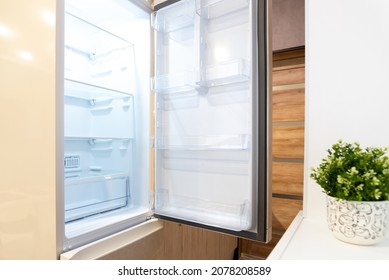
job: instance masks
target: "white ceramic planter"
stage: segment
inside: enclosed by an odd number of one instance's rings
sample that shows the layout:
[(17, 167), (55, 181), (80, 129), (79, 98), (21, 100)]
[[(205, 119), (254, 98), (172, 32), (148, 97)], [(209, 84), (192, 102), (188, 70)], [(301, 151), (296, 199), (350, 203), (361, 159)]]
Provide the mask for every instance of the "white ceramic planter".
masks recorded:
[(389, 215), (389, 201), (377, 201), (371, 202), (349, 201), (339, 200), (333, 197), (327, 196), (327, 219), (329, 228), (333, 233), (336, 238), (345, 242), (361, 245), (371, 245), (379, 242), (385, 238)]

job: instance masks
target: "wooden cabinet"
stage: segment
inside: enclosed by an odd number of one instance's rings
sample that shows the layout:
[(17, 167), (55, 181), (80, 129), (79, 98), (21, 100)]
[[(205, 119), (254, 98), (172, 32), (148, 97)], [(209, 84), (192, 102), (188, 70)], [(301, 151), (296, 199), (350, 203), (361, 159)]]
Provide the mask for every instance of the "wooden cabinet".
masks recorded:
[(232, 260), (234, 255), (234, 251), (237, 247), (237, 238), (232, 236), (227, 235), (186, 225), (179, 224), (171, 222), (165, 222), (164, 225), (165, 259), (202, 260)]

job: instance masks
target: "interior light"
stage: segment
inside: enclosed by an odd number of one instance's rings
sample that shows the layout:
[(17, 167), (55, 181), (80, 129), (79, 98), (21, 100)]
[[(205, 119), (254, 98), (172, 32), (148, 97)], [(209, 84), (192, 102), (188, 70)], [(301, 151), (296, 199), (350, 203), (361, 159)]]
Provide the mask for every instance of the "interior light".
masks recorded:
[(12, 31), (6, 26), (2, 24), (0, 24), (0, 36), (6, 36), (8, 37), (12, 35)]
[(31, 61), (33, 58), (32, 54), (29, 54), (31, 53), (25, 51), (21, 51), (20, 53), (19, 51), (19, 57), (24, 60)]
[(43, 12), (42, 16), (45, 22), (51, 26), (54, 26), (55, 24), (55, 14), (51, 11), (47, 10)]

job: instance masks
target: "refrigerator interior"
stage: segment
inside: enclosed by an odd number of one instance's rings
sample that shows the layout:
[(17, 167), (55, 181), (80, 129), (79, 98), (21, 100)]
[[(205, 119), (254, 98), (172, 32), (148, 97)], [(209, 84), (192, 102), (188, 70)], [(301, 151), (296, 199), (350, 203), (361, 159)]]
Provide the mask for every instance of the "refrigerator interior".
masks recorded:
[(145, 220), (150, 211), (150, 183), (149, 178), (150, 128), (150, 12), (126, 0), (104, 1), (74, 1), (66, 0), (65, 4), (64, 113), (64, 216), (65, 226), (64, 251), (97, 239)]
[(152, 14), (152, 26), (155, 31), (155, 76), (152, 81), (152, 88), (155, 93), (156, 102), (155, 107), (156, 120), (155, 124), (156, 192), (155, 210), (157, 214), (235, 231), (256, 230), (254, 211), (256, 202), (252, 190), (252, 83), (251, 70), (252, 42), (250, 8), (250, 0), (181, 0)]

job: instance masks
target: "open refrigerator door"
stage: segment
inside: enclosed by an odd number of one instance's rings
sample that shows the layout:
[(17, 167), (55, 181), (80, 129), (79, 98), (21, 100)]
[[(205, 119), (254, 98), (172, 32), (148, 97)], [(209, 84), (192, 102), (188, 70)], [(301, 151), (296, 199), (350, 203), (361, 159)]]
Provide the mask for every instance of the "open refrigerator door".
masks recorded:
[(267, 208), (260, 209), (262, 202), (268, 207), (269, 173), (269, 138), (268, 85), (266, 80), (260, 80), (260, 75), (265, 76), (267, 60), (265, 56), (265, 46), (259, 46), (259, 29), (262, 25), (258, 23), (259, 9), (264, 10), (263, 6), (259, 7), (257, 1), (241, 0), (181, 0), (154, 12), (152, 16), (152, 26), (155, 31), (155, 75), (152, 84), (155, 95), (155, 158), (156, 198), (155, 211), (158, 217), (191, 224), (267, 242), (269, 221)]

